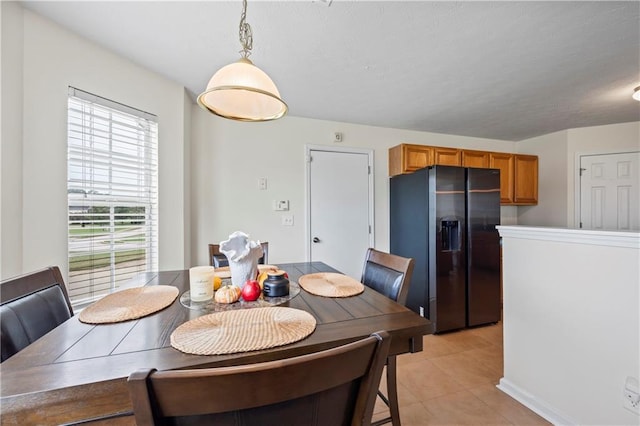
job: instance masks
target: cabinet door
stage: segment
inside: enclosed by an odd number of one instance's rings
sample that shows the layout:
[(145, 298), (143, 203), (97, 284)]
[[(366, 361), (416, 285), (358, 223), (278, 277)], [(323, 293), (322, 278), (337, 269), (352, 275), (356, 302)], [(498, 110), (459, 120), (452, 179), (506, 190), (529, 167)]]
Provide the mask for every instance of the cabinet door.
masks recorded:
[(536, 156), (515, 154), (514, 157), (515, 183), (514, 188), (514, 203), (524, 205), (537, 204), (538, 198), (538, 157)]
[(442, 165), (461, 166), (461, 155), (460, 150), (451, 148), (433, 147), (433, 163), (436, 165)]
[(426, 146), (412, 145), (404, 145), (404, 166), (403, 168), (405, 173), (414, 171), (428, 166), (432, 164), (431, 155), (432, 149)]
[(512, 154), (506, 153), (490, 153), (490, 168), (495, 168), (500, 170), (500, 192), (501, 196), (500, 200), (501, 204), (512, 204), (514, 201), (513, 190), (514, 192), (514, 159)]
[(461, 165), (464, 167), (489, 168), (489, 153), (482, 151), (475, 151), (463, 150), (461, 154)]
[(432, 164), (432, 150), (430, 147), (426, 146), (407, 144), (400, 144), (389, 149), (389, 176), (394, 176), (409, 173)]

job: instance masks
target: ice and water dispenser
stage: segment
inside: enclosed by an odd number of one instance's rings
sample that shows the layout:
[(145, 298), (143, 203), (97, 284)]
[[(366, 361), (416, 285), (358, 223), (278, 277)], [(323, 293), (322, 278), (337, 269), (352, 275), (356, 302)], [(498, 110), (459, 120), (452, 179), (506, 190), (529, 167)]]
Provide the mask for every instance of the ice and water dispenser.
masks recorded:
[(459, 251), (461, 242), (460, 233), (461, 232), (459, 220), (445, 218), (441, 222), (441, 251)]

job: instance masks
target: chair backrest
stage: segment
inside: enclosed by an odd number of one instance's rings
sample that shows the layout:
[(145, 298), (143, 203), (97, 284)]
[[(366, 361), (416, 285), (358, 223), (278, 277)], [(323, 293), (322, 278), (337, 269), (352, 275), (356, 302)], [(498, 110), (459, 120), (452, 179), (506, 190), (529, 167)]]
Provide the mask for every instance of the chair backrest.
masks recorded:
[[(224, 254), (220, 252), (219, 244), (209, 244), (209, 258), (210, 266), (219, 267), (228, 266), (228, 260)], [(268, 242), (262, 242), (261, 244), (263, 251), (263, 255), (258, 261), (259, 264), (268, 264)]]
[(30, 344), (68, 319), (74, 314), (63, 279), (58, 267), (50, 267), (42, 270), (2, 281), (0, 285), (0, 331), (1, 361), (5, 360)]
[(153, 369), (139, 370), (129, 376), (128, 383), (137, 425), (167, 424), (300, 425), (369, 425), (382, 372), (389, 350), (390, 337), (386, 331), (381, 331), (361, 340), (324, 351), (276, 361), (230, 367), (164, 371), (158, 372)]
[(405, 305), (407, 297), (414, 266), (414, 259), (383, 252), (369, 248), (366, 255), (361, 282), (365, 285), (373, 289), (399, 303)]

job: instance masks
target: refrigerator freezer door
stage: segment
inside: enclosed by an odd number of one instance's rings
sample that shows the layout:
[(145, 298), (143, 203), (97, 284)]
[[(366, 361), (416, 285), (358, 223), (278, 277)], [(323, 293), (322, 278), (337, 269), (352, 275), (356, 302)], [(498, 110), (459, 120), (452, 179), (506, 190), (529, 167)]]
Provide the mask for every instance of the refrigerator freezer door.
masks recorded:
[(428, 299), (428, 199), (428, 176), (427, 169), (421, 169), (414, 173), (395, 176), (390, 179), (390, 251), (395, 254), (414, 259), (414, 268), (406, 303), (407, 307), (426, 318), (430, 318)]
[(466, 246), (465, 195), (465, 169), (458, 167), (435, 166), (430, 168), (429, 181), (429, 253), (434, 254), (429, 257), (429, 319), (434, 322), (436, 332), (458, 329), (466, 326)]
[(467, 224), (468, 250), (467, 326), (473, 326), (500, 321), (500, 268), (499, 235), (495, 227), (500, 224), (500, 189), (499, 170), (469, 168), (468, 173)]

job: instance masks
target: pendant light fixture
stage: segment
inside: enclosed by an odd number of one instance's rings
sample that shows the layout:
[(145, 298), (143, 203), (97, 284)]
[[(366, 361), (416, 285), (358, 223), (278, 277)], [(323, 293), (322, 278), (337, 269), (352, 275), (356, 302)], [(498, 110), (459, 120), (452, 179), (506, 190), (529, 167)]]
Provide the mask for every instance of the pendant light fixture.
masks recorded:
[(634, 100), (640, 101), (640, 86), (639, 86), (634, 89), (634, 92), (632, 96)]
[(286, 104), (281, 98), (278, 90), (269, 76), (250, 61), (247, 57), (251, 54), (252, 44), (252, 31), (250, 26), (246, 21), (247, 0), (243, 0), (243, 8), (239, 28), (239, 39), (242, 46), (241, 57), (237, 62), (225, 66), (216, 72), (210, 80), (205, 91), (198, 96), (197, 101), (200, 106), (216, 115), (233, 120), (258, 122), (279, 119), (287, 113), (288, 108)]

